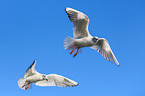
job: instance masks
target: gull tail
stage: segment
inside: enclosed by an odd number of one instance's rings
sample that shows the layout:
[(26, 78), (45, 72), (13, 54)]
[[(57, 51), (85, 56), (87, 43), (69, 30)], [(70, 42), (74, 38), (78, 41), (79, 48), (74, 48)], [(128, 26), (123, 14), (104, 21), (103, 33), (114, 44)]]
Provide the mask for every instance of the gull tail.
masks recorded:
[[(67, 36), (64, 41), (64, 44), (65, 50), (69, 50), (71, 52), (72, 51), (75, 44), (75, 39), (71, 37)], [(78, 53), (82, 53), (82, 49), (81, 47), (78, 51)], [(75, 53), (78, 47), (76, 45), (74, 52)]]
[[(20, 88), (25, 90), (26, 86), (28, 86), (28, 84), (25, 85), (26, 79), (27, 78), (19, 78), (17, 82), (19, 87), (20, 87)], [(29, 84), (29, 88), (27, 89), (32, 89), (32, 84)]]
[(67, 50), (72, 49), (75, 43), (75, 39), (71, 37), (67, 36), (64, 41), (64, 46), (66, 51)]
[[(26, 79), (25, 78), (19, 78), (17, 82), (18, 83), (18, 85), (20, 88), (25, 90), (25, 87), (23, 87), (26, 81)], [(23, 87), (23, 88), (22, 87)]]

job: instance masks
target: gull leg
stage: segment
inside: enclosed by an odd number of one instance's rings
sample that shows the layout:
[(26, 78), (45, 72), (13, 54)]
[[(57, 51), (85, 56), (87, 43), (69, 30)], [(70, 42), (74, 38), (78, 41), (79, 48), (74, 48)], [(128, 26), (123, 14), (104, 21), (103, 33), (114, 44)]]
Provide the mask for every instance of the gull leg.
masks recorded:
[(26, 87), (27, 82), (25, 82), (25, 83), (22, 87), (22, 89), (25, 85)]
[(29, 88), (29, 83), (27, 82), (28, 81), (26, 81), (24, 85), (23, 84), (22, 88), (26, 86), (27, 84), (27, 83), (28, 83), (28, 84), (28, 85), (25, 89), (25, 90)]
[(26, 91), (29, 87), (29, 83), (28, 85), (25, 89)]
[(69, 53), (72, 54), (73, 53), (76, 46), (76, 44), (75, 44), (72, 51)]
[(75, 55), (74, 53), (73, 59), (78, 53), (79, 47), (78, 49), (77, 47), (77, 51)]

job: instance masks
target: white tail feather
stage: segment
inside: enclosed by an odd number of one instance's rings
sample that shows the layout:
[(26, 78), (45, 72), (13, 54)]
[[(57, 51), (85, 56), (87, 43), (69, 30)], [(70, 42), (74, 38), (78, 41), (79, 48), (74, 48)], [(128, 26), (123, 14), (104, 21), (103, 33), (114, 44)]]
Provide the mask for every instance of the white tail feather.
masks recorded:
[(24, 78), (19, 78), (17, 82), (19, 87), (20, 87), (20, 88), (25, 90), (25, 87), (22, 88), (23, 85), (24, 87), (24, 83), (25, 85), (26, 79)]
[[(65, 50), (69, 50), (71, 52), (72, 51), (75, 44), (75, 39), (71, 37), (67, 36), (64, 41), (64, 44)], [(73, 53), (76, 53), (78, 47), (76, 46)], [(78, 51), (78, 53), (82, 53), (82, 49), (81, 47)]]
[[(25, 85), (25, 82), (26, 82), (26, 78), (19, 78), (17, 82), (18, 83), (18, 85), (20, 88), (25, 90), (26, 86), (28, 86), (28, 83)], [(32, 89), (32, 83), (30, 83), (28, 89)], [(24, 85), (25, 85), (25, 86)]]
[(73, 47), (75, 43), (75, 39), (68, 36), (67, 36), (64, 41), (64, 44), (65, 50), (73, 49)]

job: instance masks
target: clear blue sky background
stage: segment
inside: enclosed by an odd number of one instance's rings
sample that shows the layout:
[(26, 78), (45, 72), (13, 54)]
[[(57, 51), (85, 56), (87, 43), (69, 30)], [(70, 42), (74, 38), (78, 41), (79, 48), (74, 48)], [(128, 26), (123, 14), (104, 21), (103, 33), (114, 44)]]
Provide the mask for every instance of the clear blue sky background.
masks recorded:
[[(145, 96), (145, 37), (145, 0), (77, 0), (0, 0), (0, 64), (1, 66), (0, 71), (1, 75), (0, 84), (1, 82), (0, 92), (1, 96)], [(63, 42), (66, 36), (73, 36), (72, 24), (69, 20), (66, 13), (64, 12), (65, 7), (71, 7), (81, 11), (85, 13), (90, 19), (89, 29), (90, 33), (94, 36), (103, 37), (108, 40), (110, 45), (120, 64), (120, 68), (104, 59), (101, 55), (94, 50), (89, 48), (83, 48), (83, 54), (79, 54), (74, 58), (70, 55), (68, 51), (64, 49)], [(53, 73), (62, 75), (78, 82), (80, 86), (74, 87), (63, 88), (57, 87), (41, 87), (33, 85), (31, 90), (23, 90), (18, 87), (17, 83), (17, 79), (23, 76), (26, 70), (32, 63), (34, 59), (37, 59), (36, 69), (38, 72), (48, 74)]]

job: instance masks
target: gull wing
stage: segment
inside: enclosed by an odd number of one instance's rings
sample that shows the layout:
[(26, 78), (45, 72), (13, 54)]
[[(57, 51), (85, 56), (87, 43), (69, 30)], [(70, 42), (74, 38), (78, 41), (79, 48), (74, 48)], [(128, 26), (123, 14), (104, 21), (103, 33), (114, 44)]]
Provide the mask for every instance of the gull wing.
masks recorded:
[(70, 20), (73, 24), (73, 37), (76, 38), (81, 38), (86, 37), (90, 35), (88, 31), (89, 18), (87, 17), (88, 16), (83, 13), (74, 9), (70, 8), (66, 7), (68, 8), (65, 8), (65, 10)]
[(26, 71), (24, 75), (24, 78), (31, 76), (37, 73), (38, 73), (35, 69), (36, 62), (36, 58), (34, 61), (29, 67)]
[(114, 62), (117, 66), (121, 66), (120, 65), (112, 51), (109, 45), (107, 40), (104, 38), (100, 38), (97, 43), (97, 44), (92, 46), (91, 48), (97, 50), (103, 57), (109, 61)]
[(70, 87), (77, 86), (78, 84), (78, 83), (72, 80), (62, 76), (55, 74), (49, 74), (51, 75), (47, 75), (47, 79), (49, 80), (44, 80), (36, 82), (33, 84), (40, 86), (54, 86), (65, 87), (69, 86)]

